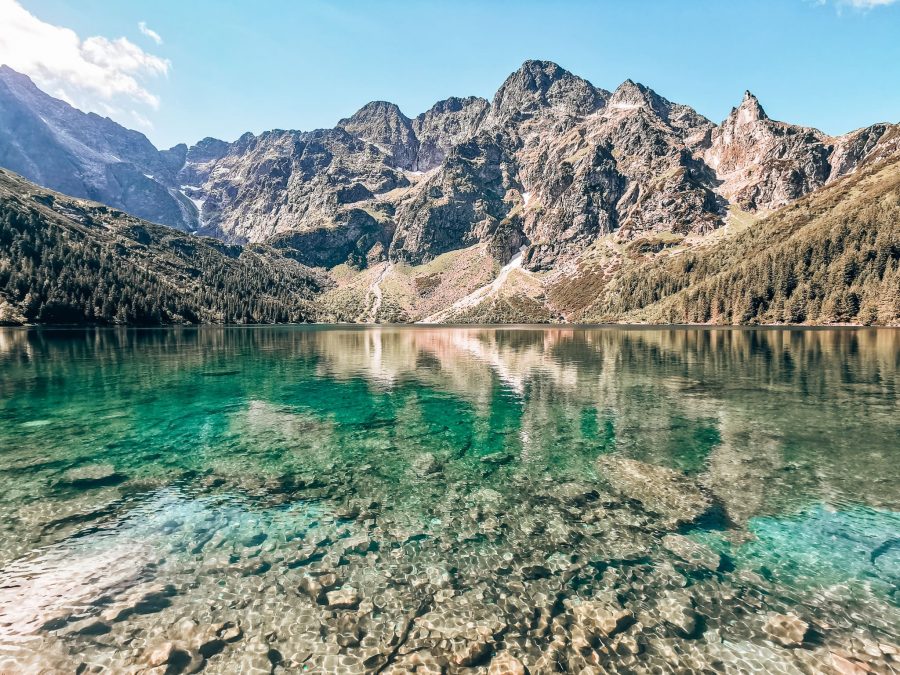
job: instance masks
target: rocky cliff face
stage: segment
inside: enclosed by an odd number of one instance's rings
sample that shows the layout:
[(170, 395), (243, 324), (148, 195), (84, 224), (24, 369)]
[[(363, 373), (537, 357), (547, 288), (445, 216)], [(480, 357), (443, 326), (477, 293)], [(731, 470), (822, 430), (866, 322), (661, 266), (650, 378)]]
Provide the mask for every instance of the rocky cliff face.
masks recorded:
[(5, 66), (0, 66), (0, 164), (40, 184), (67, 194), (100, 201), (147, 219), (191, 230), (195, 224), (190, 203), (175, 189), (174, 178), (184, 161), (184, 155), (177, 149), (159, 152), (143, 134), (125, 128), (107, 118), (81, 112), (39, 90), (29, 78)]
[(418, 171), (428, 171), (440, 165), (453, 147), (464, 142), (473, 136), (483, 120), (490, 106), (487, 100), (476, 97), (460, 98), (452, 97), (435, 104), (432, 108), (418, 116), (412, 123), (418, 142), (418, 150), (414, 169)]
[(751, 93), (718, 126), (686, 105), (672, 102), (630, 79), (610, 93), (548, 61), (527, 61), (502, 84), (491, 102), (478, 98), (448, 98), (412, 119), (391, 102), (371, 102), (330, 130), (249, 133), (232, 143), (210, 138), (159, 153), (143, 136), (98, 117), (81, 113), (39, 92), (27, 79), (5, 68), (0, 73), (0, 163), (59, 190), (107, 202), (149, 219), (237, 242), (274, 241), (303, 263), (330, 267), (346, 261), (359, 268), (383, 260), (421, 264), (449, 251), (480, 244), (502, 265), (522, 246), (524, 270), (556, 270), (609, 234), (622, 246), (654, 237), (701, 238), (725, 224), (730, 204), (748, 212), (773, 210), (894, 151), (899, 143), (895, 125), (879, 124), (834, 139), (816, 130), (771, 120)]
[(199, 180), (189, 194), (197, 201), (202, 232), (234, 241), (262, 241), (286, 231), (340, 227), (350, 210), (363, 203), (375, 212), (390, 205), (379, 204), (374, 195), (410, 185), (403, 171), (393, 166), (393, 157), (380, 147), (338, 128), (313, 132), (273, 131), (256, 136), (246, 134), (229, 146), (221, 158), (204, 161), (199, 167), (189, 161), (179, 175), (183, 181)]
[(411, 170), (415, 167), (419, 143), (411, 120), (405, 116), (395, 104), (382, 101), (376, 101), (367, 104), (348, 119), (341, 120), (336, 127), (374, 145), (388, 157), (393, 166), (402, 169)]
[(717, 178), (722, 181), (718, 191), (730, 201), (747, 210), (773, 209), (814, 190), (826, 183), (830, 173), (829, 157), (833, 149), (828, 137), (817, 130), (770, 120), (756, 98), (748, 90), (741, 103), (713, 133), (710, 146), (703, 155), (704, 161), (715, 170)]

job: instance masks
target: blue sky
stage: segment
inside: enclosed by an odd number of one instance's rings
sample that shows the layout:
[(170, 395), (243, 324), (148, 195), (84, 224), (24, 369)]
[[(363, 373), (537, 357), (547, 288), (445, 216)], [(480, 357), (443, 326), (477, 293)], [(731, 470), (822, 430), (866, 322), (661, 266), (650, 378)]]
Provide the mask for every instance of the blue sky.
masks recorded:
[(156, 0), (0, 0), (0, 60), (30, 72), (42, 87), (144, 132), (161, 148), (211, 135), (231, 141), (247, 130), (257, 133), (272, 128), (307, 129), (330, 126), (372, 99), (392, 100), (412, 117), (446, 96), (475, 94), (490, 98), (506, 76), (528, 58), (549, 59), (609, 90), (631, 77), (719, 122), (749, 88), (772, 117), (840, 133), (878, 121), (900, 121), (900, 0), (664, 0), (536, 2), (529, 1), (335, 2)]

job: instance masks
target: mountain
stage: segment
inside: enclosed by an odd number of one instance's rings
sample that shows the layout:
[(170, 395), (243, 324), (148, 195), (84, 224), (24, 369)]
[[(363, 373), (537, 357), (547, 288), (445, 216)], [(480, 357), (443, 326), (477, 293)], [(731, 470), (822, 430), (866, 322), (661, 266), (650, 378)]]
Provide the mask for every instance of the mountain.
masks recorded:
[[(596, 237), (615, 231), (621, 240), (635, 240), (650, 231), (702, 236), (724, 225), (731, 205), (750, 212), (767, 212), (800, 197), (853, 170), (872, 155), (883, 151), (881, 140), (891, 125), (881, 124), (834, 139), (814, 129), (772, 121), (751, 94), (718, 126), (687, 106), (669, 101), (645, 86), (628, 80), (610, 93), (550, 62), (528, 60), (501, 85), (491, 102), (476, 98), (447, 98), (416, 118), (409, 118), (394, 104), (376, 100), (331, 129), (312, 132), (277, 131), (242, 137), (217, 156), (203, 160), (200, 172), (190, 150), (180, 174), (201, 206), (203, 232), (234, 241), (261, 241), (288, 233), (293, 243), (315, 229), (346, 230), (345, 237), (331, 232), (326, 239), (340, 241), (349, 261), (376, 259), (418, 264), (478, 242), (488, 246), (499, 263), (506, 262), (522, 245), (526, 246), (525, 267), (534, 270), (549, 269), (583, 251)], [(363, 220), (365, 235), (360, 247), (349, 245), (356, 240)]]
[[(896, 325), (900, 322), (900, 151), (853, 174), (830, 182), (827, 186), (758, 221), (735, 227), (736, 232), (702, 246), (673, 248), (648, 256), (635, 253), (622, 257), (615, 270), (586, 269), (568, 279), (564, 287), (557, 287), (557, 300), (574, 312), (569, 318), (588, 322), (693, 323), (737, 324), (760, 323), (842, 323)], [(578, 287), (593, 289), (578, 301)], [(890, 134), (900, 135), (895, 127)]]
[(125, 128), (108, 118), (80, 111), (38, 89), (29, 78), (0, 64), (0, 165), (22, 175), (35, 182), (66, 194), (102, 202), (146, 219), (190, 230), (196, 227), (196, 210), (191, 201), (175, 189), (175, 176), (185, 161), (186, 146), (178, 146), (167, 151), (158, 151), (143, 134)]
[[(645, 301), (614, 305), (603, 295), (626, 270), (653, 269), (665, 256), (702, 255), (770, 222), (767, 217), (893, 158), (900, 148), (896, 124), (881, 123), (834, 138), (815, 129), (772, 120), (750, 91), (719, 125), (685, 105), (673, 102), (631, 79), (609, 92), (551, 62), (531, 60), (509, 76), (490, 101), (475, 97), (447, 99), (410, 118), (393, 103), (374, 100), (329, 130), (248, 132), (232, 143), (207, 137), (194, 145), (158, 152), (143, 136), (94, 115), (85, 115), (39, 92), (28, 79), (5, 68), (0, 73), (0, 115), (20, 126), (5, 125), (0, 135), (0, 163), (31, 179), (77, 196), (87, 196), (151, 220), (235, 244), (264, 244), (283, 260), (322, 270), (329, 280), (316, 302), (320, 319), (357, 321), (584, 320), (614, 317), (639, 318)], [(121, 197), (100, 176), (140, 174)], [(826, 313), (806, 313), (808, 321), (827, 321)], [(746, 320), (773, 319), (767, 308)], [(725, 313), (714, 320), (738, 320), (744, 313)]]
[(0, 169), (0, 325), (31, 323), (67, 324), (78, 323), (156, 325), (178, 323), (261, 323), (313, 321), (317, 317), (312, 299), (330, 284), (325, 275), (305, 267), (262, 245), (243, 247), (183, 233), (168, 227), (146, 222), (99, 203), (75, 199), (43, 189), (6, 170)]

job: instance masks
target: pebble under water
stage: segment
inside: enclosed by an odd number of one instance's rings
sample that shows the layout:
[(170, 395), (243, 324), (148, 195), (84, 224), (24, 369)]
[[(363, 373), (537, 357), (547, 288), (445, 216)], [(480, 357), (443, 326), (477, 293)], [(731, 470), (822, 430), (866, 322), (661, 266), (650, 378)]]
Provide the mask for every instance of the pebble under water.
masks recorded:
[(778, 330), (684, 329), (263, 327), (148, 330), (0, 330), (0, 673), (662, 673), (900, 673), (900, 331), (888, 329)]

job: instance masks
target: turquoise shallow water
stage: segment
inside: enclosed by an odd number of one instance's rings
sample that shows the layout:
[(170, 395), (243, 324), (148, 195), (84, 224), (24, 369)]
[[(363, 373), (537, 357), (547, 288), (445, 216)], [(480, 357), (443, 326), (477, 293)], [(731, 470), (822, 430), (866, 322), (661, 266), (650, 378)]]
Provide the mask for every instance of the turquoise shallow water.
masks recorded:
[[(475, 673), (516, 658), (533, 672), (699, 668), (801, 672), (853, 667), (892, 668), (900, 618), (900, 332), (888, 329), (794, 330), (264, 327), (152, 330), (0, 331), (0, 670), (77, 669), (237, 672), (399, 672), (417, 667)], [(769, 622), (776, 616), (794, 616), (806, 626), (796, 644), (785, 645)], [(610, 633), (586, 616), (616, 610), (630, 615)], [(341, 590), (358, 594), (348, 602), (328, 599)]]

